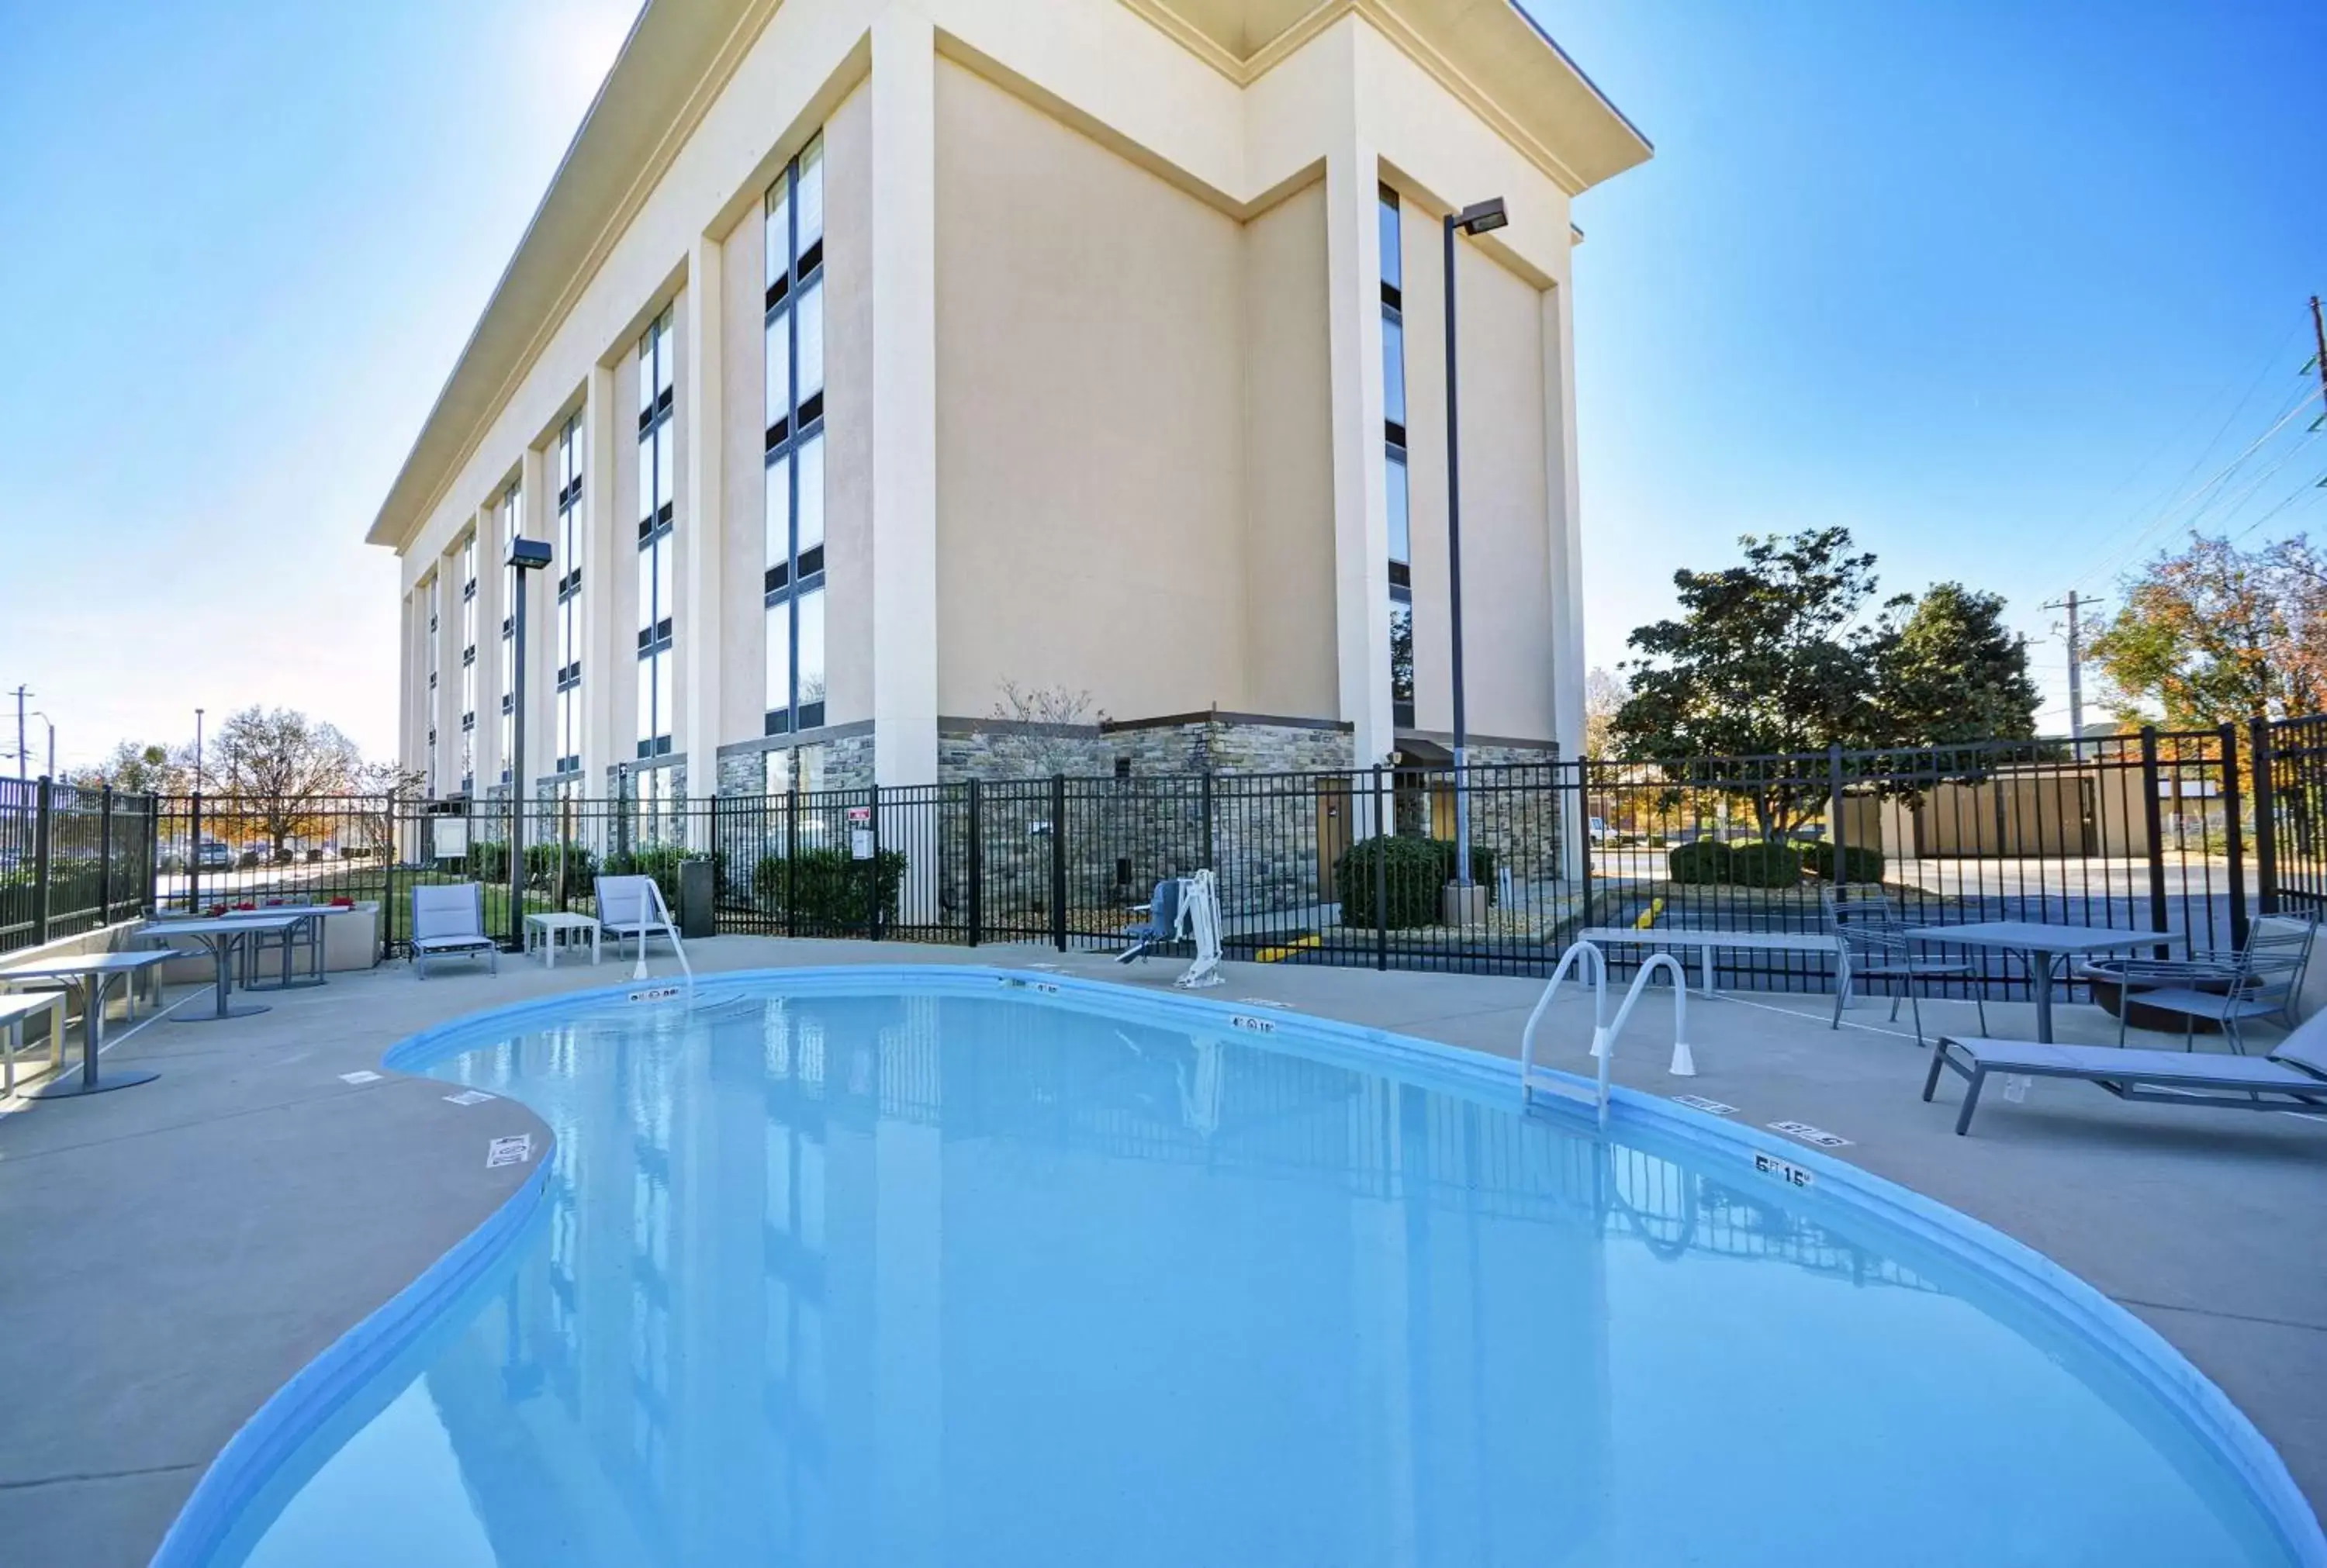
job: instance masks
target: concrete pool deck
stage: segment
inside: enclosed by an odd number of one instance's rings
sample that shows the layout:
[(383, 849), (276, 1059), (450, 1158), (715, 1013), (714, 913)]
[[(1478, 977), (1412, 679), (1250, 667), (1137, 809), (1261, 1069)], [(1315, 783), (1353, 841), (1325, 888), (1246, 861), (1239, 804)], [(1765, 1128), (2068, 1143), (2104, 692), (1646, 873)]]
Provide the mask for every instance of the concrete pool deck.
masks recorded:
[[(156, 1083), (85, 1099), (38, 1103), (0, 1117), (0, 1212), (7, 1223), (0, 1340), (0, 1488), (8, 1562), (143, 1564), (219, 1448), (286, 1378), (481, 1222), (530, 1169), (485, 1167), (491, 1137), (529, 1131), (539, 1158), (547, 1131), (514, 1101), (453, 1106), (444, 1083), (390, 1075), (352, 1085), (339, 1075), (377, 1070), (384, 1050), (416, 1031), (490, 1006), (623, 982), (629, 966), (568, 960), (554, 971), (506, 955), (499, 975), (447, 966), (424, 984), (400, 965), (267, 998), (270, 1013), (216, 1025), (151, 1022), (108, 1050), (105, 1063), (160, 1071)], [(1806, 1122), (1852, 1141), (1831, 1153), (1947, 1202), (2051, 1255), (2149, 1322), (2227, 1391), (2277, 1447), (2316, 1510), (2327, 1506), (2327, 1250), (2313, 1245), (2327, 1157), (2327, 1120), (2119, 1103), (2090, 1085), (2037, 1082), (2020, 1104), (1992, 1085), (1968, 1138), (1952, 1134), (1961, 1082), (1949, 1077), (1930, 1106), (1919, 1098), (1929, 1058), (1879, 1000), (1859, 1003), (1843, 1031), (1827, 1031), (1828, 998), (1748, 993), (1689, 1005), (1697, 1078), (1668, 1078), (1671, 1011), (1664, 996), (1646, 998), (1620, 1045), (1613, 1076), (1633, 1088), (1724, 1101), (1743, 1125)], [(1509, 1057), (1541, 986), (1532, 979), (1231, 964), (1211, 1000), (1257, 999)], [(1032, 966), (1161, 989), (1184, 966), (1167, 958), (1124, 967), (1098, 955), (727, 937), (689, 945), (697, 972), (846, 963), (953, 963)], [(1544, 1033), (1550, 1065), (1586, 1072), (1590, 1004), (1579, 992), (1557, 1002)], [(2084, 1006), (2061, 1010), (2063, 1040), (2114, 1041), (2114, 1022)], [(1968, 1003), (1926, 1003), (1927, 1029), (1973, 1029)], [(1991, 1003), (1991, 1032), (2028, 1035), (2032, 1008)]]

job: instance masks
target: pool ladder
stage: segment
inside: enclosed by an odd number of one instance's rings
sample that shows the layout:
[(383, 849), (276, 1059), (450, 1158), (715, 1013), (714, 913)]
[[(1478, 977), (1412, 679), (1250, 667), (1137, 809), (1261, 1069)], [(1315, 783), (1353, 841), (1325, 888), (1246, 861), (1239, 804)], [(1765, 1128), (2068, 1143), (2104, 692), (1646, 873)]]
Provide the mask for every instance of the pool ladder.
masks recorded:
[(1650, 977), (1661, 968), (1671, 973), (1676, 1039), (1668, 1071), (1671, 1076), (1696, 1076), (1692, 1052), (1686, 1040), (1687, 975), (1671, 954), (1659, 951), (1644, 961), (1611, 1022), (1607, 1012), (1606, 960), (1596, 944), (1579, 938), (1564, 952), (1542, 995), (1525, 1025), (1520, 1050), (1522, 1106), (1531, 1104), (1538, 1087), (1573, 1098), (1562, 1079), (1537, 1070), (1535, 1043), (1540, 1023), (1571, 970), (1580, 966), (1594, 992), (1594, 1024), (1590, 1054), (1596, 1059), (1596, 1106), (1600, 1125), (1606, 1126), (1610, 1097), (1610, 1067), (1618, 1037)]

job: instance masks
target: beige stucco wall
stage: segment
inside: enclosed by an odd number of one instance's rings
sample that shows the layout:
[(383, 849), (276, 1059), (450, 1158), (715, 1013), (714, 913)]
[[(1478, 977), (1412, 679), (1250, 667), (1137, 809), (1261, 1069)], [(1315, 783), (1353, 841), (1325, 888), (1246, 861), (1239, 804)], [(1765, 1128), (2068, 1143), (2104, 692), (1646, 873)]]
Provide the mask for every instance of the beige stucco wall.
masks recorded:
[[(1551, 526), (1547, 513), (1541, 292), (1472, 243), (1457, 240), (1458, 319), (1461, 391), (1467, 719), (1471, 734), (1534, 741), (1553, 739)], [(1409, 198), (1401, 201), (1409, 478), (1416, 654), (1416, 729), (1443, 733), (1452, 728), (1450, 572), (1448, 560), (1443, 228), (1439, 219)]]
[(1340, 717), (1335, 657), (1334, 552), (1329, 325), (1327, 317), (1324, 186), (1322, 181), (1307, 184), (1246, 224), (1243, 317), (1244, 416), (1246, 705), (1261, 714), (1317, 718)]
[(827, 723), (860, 722), (872, 716), (874, 643), (872, 509), (874, 485), (872, 357), (873, 353), (871, 125), (870, 93), (860, 84), (825, 122), (826, 143), (827, 593)]
[(939, 61), (937, 93), (938, 630), (939, 712), (974, 716), (992, 711), (1001, 682), (1089, 689), (1098, 708), (1123, 717), (1244, 705), (1242, 226), (958, 66)]

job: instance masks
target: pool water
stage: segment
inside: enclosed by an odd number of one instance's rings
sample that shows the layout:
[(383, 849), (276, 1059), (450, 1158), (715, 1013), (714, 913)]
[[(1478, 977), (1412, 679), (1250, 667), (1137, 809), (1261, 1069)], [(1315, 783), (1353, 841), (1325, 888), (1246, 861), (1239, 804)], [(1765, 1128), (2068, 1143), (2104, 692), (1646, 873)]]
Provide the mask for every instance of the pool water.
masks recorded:
[(1262, 1038), (1216, 1016), (867, 971), (843, 992), (763, 982), (694, 1008), (579, 1001), (565, 1019), (480, 1023), (430, 1070), (532, 1106), (557, 1136), (540, 1211), (484, 1278), (302, 1449), (241, 1517), (214, 1563), (259, 1565), (1034, 1564), (2235, 1564), (2294, 1560), (2231, 1470), (2112, 1357), (1950, 1257), (1884, 1230), (1819, 1186), (1803, 1192), (1691, 1144), (1518, 1110), (1515, 1094), (1304, 1033), (1287, 1013)]

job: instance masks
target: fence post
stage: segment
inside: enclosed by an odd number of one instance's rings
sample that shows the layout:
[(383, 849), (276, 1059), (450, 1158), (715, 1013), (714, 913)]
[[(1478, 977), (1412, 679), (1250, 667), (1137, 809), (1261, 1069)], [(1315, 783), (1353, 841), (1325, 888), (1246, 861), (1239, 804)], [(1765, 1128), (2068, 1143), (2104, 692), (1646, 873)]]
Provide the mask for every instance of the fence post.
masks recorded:
[(52, 779), (44, 774), (37, 780), (36, 798), (33, 936), (35, 946), (49, 941), (51, 908)]
[(798, 901), (796, 894), (798, 849), (798, 820), (802, 797), (795, 772), (785, 796), (786, 816), (786, 840), (784, 891), (785, 934), (788, 938), (796, 938)]
[(99, 839), (98, 917), (98, 926), (102, 927), (110, 923), (112, 915), (112, 822), (114, 798), (112, 787), (108, 784), (101, 789), (100, 800), (101, 809)]
[(1207, 758), (1207, 765), (1200, 775), (1201, 819), (1202, 838), (1202, 866), (1218, 871), (1215, 854), (1215, 807), (1212, 773)]
[(2237, 727), (2227, 722), (2219, 727), (2229, 888), (2229, 919), (2230, 941), (2234, 948), (2243, 948), (2249, 930), (2250, 920), (2245, 879)]
[(982, 802), (979, 780), (974, 777), (967, 781), (967, 793), (968, 826), (967, 849), (967, 943), (974, 947), (981, 944), (983, 932)]
[(872, 840), (873, 855), (866, 864), (868, 889), (867, 929), (872, 939), (878, 940), (883, 937), (883, 903), (880, 891), (880, 788), (875, 783), (869, 790), (868, 824)]
[(1052, 937), (1058, 949), (1063, 953), (1069, 947), (1069, 929), (1066, 908), (1066, 897), (1068, 882), (1065, 843), (1066, 783), (1064, 773), (1054, 773), (1051, 782), (1051, 892)]
[[(2145, 826), (2149, 887), (2151, 929), (2162, 931), (2167, 929), (2167, 901), (2163, 849), (2163, 831), (2159, 789), (2158, 731), (2154, 725), (2145, 725), (2140, 732)], [(2163, 944), (2154, 950), (2154, 956), (2163, 959), (2171, 955)]]
[(1838, 887), (1847, 880), (1845, 863), (1845, 791), (1842, 746), (1833, 742), (1828, 748), (1828, 843), (1833, 853), (1831, 885)]
[[(404, 841), (404, 826), (399, 815), (398, 789), (391, 788), (383, 801), (384, 817), (379, 843), (374, 846), (383, 860), (383, 895), (376, 923), (378, 938), (378, 962), (385, 963), (392, 956), (395, 947), (393, 933), (397, 906), (395, 879)], [(416, 820), (412, 831), (416, 861), (422, 847), (419, 839), (425, 826)]]
[(1389, 835), (1386, 807), (1383, 768), (1378, 763), (1372, 766), (1373, 817), (1373, 901), (1376, 917), (1375, 946), (1377, 970), (1385, 971), (1388, 968), (1387, 911), (1387, 845)]
[(2266, 717), (2257, 714), (2249, 723), (2249, 764), (2253, 783), (2250, 804), (2254, 820), (2255, 853), (2259, 913), (2274, 916), (2280, 911), (2276, 882), (2275, 764), (2270, 725)]
[(146, 798), (145, 882), (144, 908), (150, 914), (159, 913), (158, 891), (159, 863), (161, 852), (159, 836), (160, 800), (158, 794), (149, 793)]

